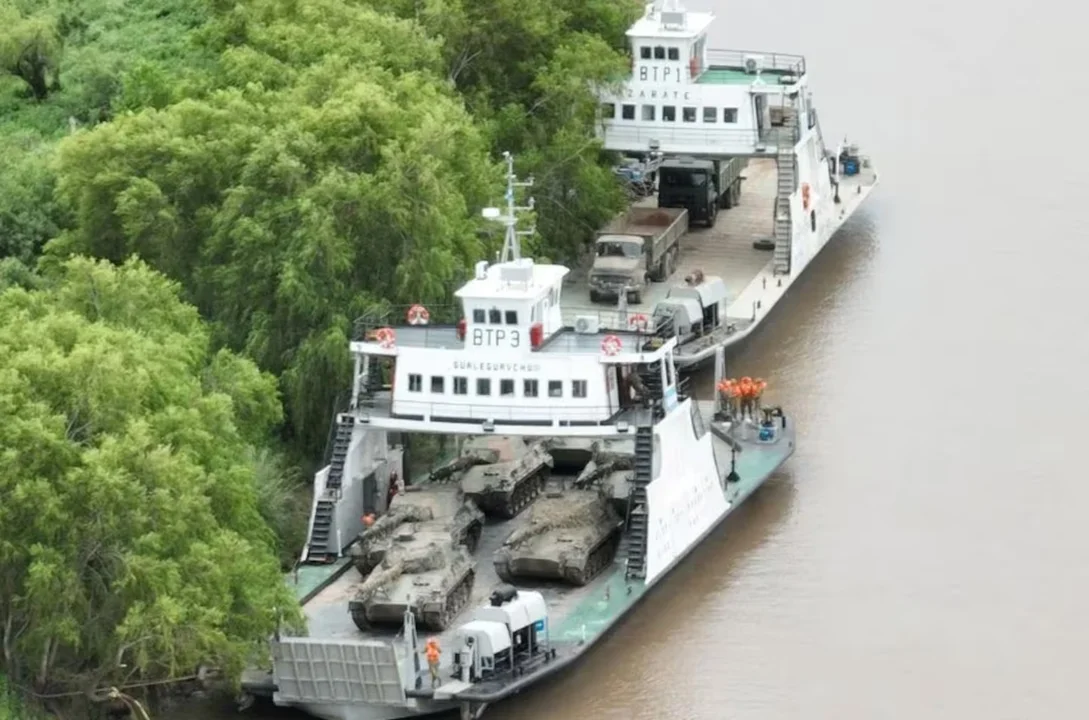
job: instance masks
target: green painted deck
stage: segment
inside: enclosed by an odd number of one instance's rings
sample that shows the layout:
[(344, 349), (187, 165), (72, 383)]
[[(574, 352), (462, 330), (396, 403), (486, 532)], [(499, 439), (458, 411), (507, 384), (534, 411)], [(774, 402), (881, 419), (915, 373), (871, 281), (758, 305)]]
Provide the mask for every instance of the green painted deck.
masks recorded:
[(350, 557), (345, 556), (330, 564), (314, 565), (300, 565), (295, 572), (286, 573), (285, 579), (289, 586), (295, 590), (297, 598), (300, 604), (304, 604), (326, 585), (334, 580), (345, 571), (350, 562)]
[[(747, 73), (743, 70), (738, 68), (712, 67), (707, 69), (697, 77), (696, 84), (715, 85), (751, 85), (755, 79), (754, 75)], [(766, 70), (761, 73), (761, 79), (768, 84), (777, 84), (781, 82), (782, 73), (774, 70)]]
[[(643, 581), (639, 580), (629, 583), (625, 579), (624, 561), (618, 551), (617, 560), (619, 566), (600, 589), (596, 588), (592, 596), (585, 599), (562, 618), (553, 639), (572, 642), (589, 641), (608, 628), (617, 618), (638, 601), (649, 588)], [(782, 459), (779, 454), (767, 452), (763, 453), (743, 452), (737, 455), (736, 470), (741, 477), (729, 498), (731, 505), (726, 512), (727, 516), (741, 505), (738, 501), (753, 493), (773, 472)], [(728, 455), (725, 463), (720, 459), (720, 467), (728, 472)]]

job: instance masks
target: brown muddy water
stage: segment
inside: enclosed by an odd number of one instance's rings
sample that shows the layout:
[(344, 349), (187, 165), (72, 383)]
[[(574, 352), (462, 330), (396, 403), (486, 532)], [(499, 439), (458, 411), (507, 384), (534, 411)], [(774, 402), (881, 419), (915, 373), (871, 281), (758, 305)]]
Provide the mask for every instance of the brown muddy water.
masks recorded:
[[(1076, 3), (960, 0), (892, 4), (858, 0), (713, 3), (723, 20), (714, 46), (769, 49), (807, 54), (815, 98), (828, 142), (847, 133), (871, 155), (883, 178), (876, 193), (815, 261), (763, 329), (729, 360), (732, 373), (761, 375), (770, 381), (769, 395), (793, 413), (801, 433), (798, 451), (786, 467), (578, 667), (559, 680), (487, 712), (492, 720), (541, 720), (546, 718), (759, 720), (877, 718), (893, 720), (1074, 718), (1085, 714), (1081, 683), (1089, 632), (1084, 613), (1089, 589), (1089, 488), (1077, 449), (1089, 428), (1085, 280), (1089, 235), (1082, 210), (1089, 200), (1080, 132), (1086, 110), (1081, 30), (1089, 13)], [(191, 707), (169, 718), (218, 717), (216, 709)], [(304, 717), (289, 711), (249, 712), (254, 720)], [(689, 0), (693, 10), (713, 5)]]

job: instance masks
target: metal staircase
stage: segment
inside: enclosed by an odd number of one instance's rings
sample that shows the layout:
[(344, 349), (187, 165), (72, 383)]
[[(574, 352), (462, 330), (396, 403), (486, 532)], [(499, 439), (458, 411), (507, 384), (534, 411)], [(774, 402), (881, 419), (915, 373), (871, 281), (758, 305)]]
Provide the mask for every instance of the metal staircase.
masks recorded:
[(324, 496), (317, 501), (308, 546), (308, 560), (321, 562), (337, 556), (341, 548), (335, 546), (335, 539), (331, 535), (337, 499), (340, 497), (345, 466), (355, 424), (355, 416), (346, 413), (338, 415), (337, 420)]
[(641, 425), (636, 428), (634, 455), (634, 471), (632, 476), (629, 503), (628, 528), (629, 532), (626, 571), (626, 578), (646, 578), (646, 570), (648, 521), (646, 488), (653, 479), (653, 425)]
[(662, 366), (660, 361), (639, 366), (638, 372), (640, 379), (647, 391), (647, 400), (654, 419), (659, 420), (664, 416), (663, 401)]
[[(773, 258), (775, 274), (788, 274), (790, 270), (792, 231), (792, 224), (790, 198), (795, 191), (797, 182), (796, 171), (796, 158), (794, 152), (793, 142), (781, 142), (778, 146), (776, 158), (778, 179), (777, 194), (774, 210), (774, 233), (775, 245)], [(787, 137), (791, 137), (795, 133), (787, 133)]]

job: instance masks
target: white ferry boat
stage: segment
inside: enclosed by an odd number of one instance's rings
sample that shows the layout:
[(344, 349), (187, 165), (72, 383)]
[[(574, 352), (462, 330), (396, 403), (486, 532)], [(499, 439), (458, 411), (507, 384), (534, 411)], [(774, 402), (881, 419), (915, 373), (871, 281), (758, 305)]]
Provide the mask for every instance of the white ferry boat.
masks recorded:
[[(709, 303), (725, 302), (725, 313), (707, 312), (707, 320), (679, 329), (675, 361), (681, 368), (711, 359), (717, 349), (739, 341), (753, 331), (876, 186), (878, 177), (868, 158), (845, 140), (834, 148), (826, 146), (809, 82), (806, 58), (782, 53), (709, 48), (708, 33), (716, 19), (713, 13), (687, 11), (678, 1), (660, 0), (646, 5), (645, 14), (627, 31), (633, 60), (630, 78), (602, 91), (599, 135), (605, 148), (645, 161), (656, 169), (659, 194), (638, 204), (688, 208), (693, 229), (702, 215), (710, 228), (692, 231), (682, 239), (680, 255), (668, 259), (672, 276), (652, 285), (627, 311), (650, 315), (668, 293), (697, 271), (722, 279), (724, 287)], [(699, 170), (700, 165), (720, 166), (735, 157), (747, 163), (740, 186), (717, 188), (716, 170)], [(592, 292), (587, 286), (575, 286), (568, 296), (583, 304)], [(689, 193), (678, 192), (681, 185), (691, 188)]]
[[(745, 379), (713, 403), (688, 398), (674, 365), (676, 342), (645, 329), (580, 331), (562, 323), (564, 266), (537, 263), (519, 255), (512, 182), (506, 215), (507, 245), (500, 263), (479, 262), (474, 277), (456, 292), (461, 306), (445, 325), (419, 305), (395, 317), (363, 320), (350, 346), (355, 368), (350, 408), (336, 419), (331, 461), (315, 478), (315, 499), (302, 571), (323, 575), (303, 598), (308, 634), (294, 637), (281, 633), (271, 641), (272, 668), (247, 672), (243, 689), (324, 719), (381, 720), (460, 710), (462, 718), (476, 718), (489, 706), (575, 663), (794, 452), (794, 428), (780, 408), (761, 405), (762, 382)], [(404, 437), (415, 432), (469, 438), (458, 459), (404, 487)]]

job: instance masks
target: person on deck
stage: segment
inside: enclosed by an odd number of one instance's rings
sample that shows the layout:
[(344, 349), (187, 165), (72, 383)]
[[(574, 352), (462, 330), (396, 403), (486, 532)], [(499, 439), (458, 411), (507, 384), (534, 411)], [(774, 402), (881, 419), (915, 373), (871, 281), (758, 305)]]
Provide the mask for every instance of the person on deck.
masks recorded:
[(439, 664), (441, 652), (437, 639), (433, 637), (428, 639), (425, 648), (425, 653), (429, 668), (432, 688), (436, 687), (440, 681), (439, 674)]

